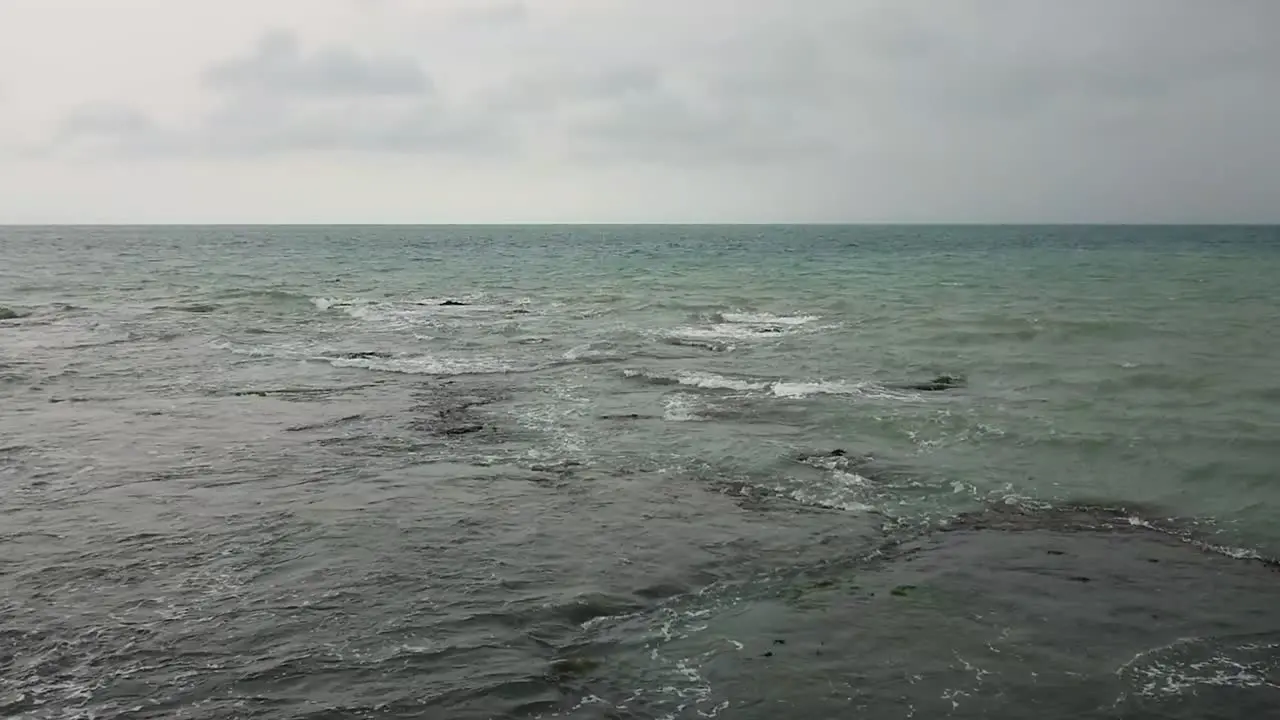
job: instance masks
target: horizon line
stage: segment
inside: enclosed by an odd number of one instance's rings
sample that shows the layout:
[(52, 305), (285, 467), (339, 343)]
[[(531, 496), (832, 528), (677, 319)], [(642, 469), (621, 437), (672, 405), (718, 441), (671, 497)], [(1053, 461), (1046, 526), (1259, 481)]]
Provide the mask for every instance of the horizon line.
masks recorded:
[(1207, 221), (1185, 222), (1163, 221), (767, 221), (556, 221), (426, 222), (170, 222), (0, 222), (0, 228), (101, 227), (647, 227), (766, 227), (770, 226), (851, 227), (1273, 227), (1280, 226), (1280, 220), (1270, 221)]

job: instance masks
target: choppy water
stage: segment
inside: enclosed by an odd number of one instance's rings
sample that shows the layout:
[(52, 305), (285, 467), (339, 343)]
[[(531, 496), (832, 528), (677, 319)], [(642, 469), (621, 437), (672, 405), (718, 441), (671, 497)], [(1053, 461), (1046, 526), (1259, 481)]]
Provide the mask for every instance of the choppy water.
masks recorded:
[(1274, 228), (923, 228), (811, 227), (265, 228), (0, 228), (0, 716), (31, 718), (1026, 718), (1261, 718), (1280, 707), (1280, 571), (1266, 559), (1280, 554), (1280, 231)]

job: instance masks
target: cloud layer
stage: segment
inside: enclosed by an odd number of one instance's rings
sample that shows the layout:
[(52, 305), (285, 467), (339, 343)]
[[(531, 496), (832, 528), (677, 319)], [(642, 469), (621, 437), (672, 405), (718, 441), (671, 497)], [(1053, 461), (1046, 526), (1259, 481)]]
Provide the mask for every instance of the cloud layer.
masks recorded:
[[(92, 184), (129, 173), (139, 189), (167, 199), (157, 221), (179, 211), (206, 219), (330, 221), (686, 220), (763, 221), (1261, 221), (1278, 219), (1273, 197), (1280, 186), (1280, 146), (1270, 138), (1280, 119), (1274, 71), (1280, 54), (1267, 29), (1280, 26), (1280, 4), (1264, 0), (1131, 0), (1125, 2), (1030, 0), (819, 0), (798, 4), (778, 0), (445, 2), (397, 0), (316, 0), (290, 15), (283, 0), (273, 11), (223, 8), (219, 28), (168, 54), (165, 66), (123, 43), (107, 49), (112, 82), (94, 82), (93, 57), (66, 49), (85, 71), (56, 96), (13, 69), (0, 71), (4, 101), (40, 109), (0, 121), (1, 136), (29, 179), (1, 178), (0, 219), (113, 219), (131, 205)], [(0, 6), (0, 40), (25, 38), (0, 67), (19, 68), (53, 62), (38, 33), (58, 26), (30, 0)], [(192, 197), (208, 181), (243, 186), (306, 168), (309, 192), (278, 197), (271, 218), (254, 199)], [(179, 15), (154, 1), (134, 0), (113, 22), (151, 18), (153, 34), (179, 27)]]

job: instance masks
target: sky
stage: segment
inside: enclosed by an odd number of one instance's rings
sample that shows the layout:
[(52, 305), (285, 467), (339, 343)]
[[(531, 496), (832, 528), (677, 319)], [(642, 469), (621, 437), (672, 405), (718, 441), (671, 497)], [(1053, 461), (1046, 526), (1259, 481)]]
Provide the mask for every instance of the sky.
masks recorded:
[(1280, 214), (1280, 2), (1271, 0), (393, 0), (0, 0), (0, 223), (977, 222), (1278, 222)]

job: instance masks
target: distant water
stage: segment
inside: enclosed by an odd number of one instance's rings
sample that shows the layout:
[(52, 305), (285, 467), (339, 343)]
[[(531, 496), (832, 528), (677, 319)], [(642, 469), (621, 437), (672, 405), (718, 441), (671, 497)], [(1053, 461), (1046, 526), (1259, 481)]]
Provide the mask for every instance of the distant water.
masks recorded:
[(1263, 718), (1280, 703), (1280, 546), (1280, 229), (1235, 227), (346, 227), (0, 228), (0, 716), (27, 718), (671, 718)]

